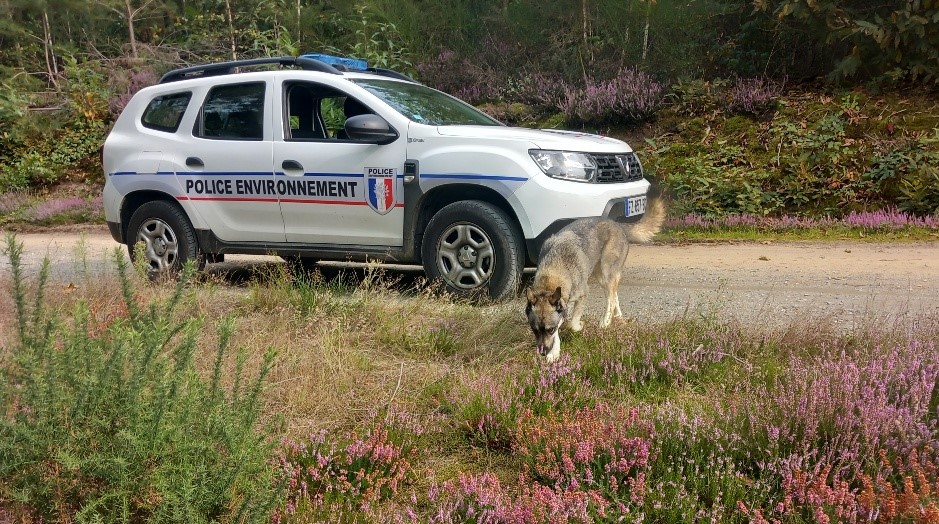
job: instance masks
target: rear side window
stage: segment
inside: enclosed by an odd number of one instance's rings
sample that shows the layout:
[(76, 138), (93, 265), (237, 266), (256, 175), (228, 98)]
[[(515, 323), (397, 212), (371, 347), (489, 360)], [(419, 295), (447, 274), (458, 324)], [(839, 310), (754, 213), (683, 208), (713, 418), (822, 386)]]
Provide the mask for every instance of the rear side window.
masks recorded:
[(263, 140), (263, 122), (265, 91), (266, 85), (262, 82), (219, 86), (212, 89), (207, 97), (194, 131), (195, 135), (204, 138), (226, 140)]
[(191, 98), (191, 92), (184, 92), (156, 97), (149, 104), (143, 114), (141, 121), (144, 127), (164, 132), (175, 133), (177, 130)]

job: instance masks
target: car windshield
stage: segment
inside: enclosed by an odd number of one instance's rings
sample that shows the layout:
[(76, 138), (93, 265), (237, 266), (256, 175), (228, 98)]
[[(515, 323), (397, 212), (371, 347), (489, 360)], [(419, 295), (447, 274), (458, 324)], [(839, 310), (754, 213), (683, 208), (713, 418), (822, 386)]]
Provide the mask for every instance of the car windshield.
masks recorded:
[(501, 126), (502, 124), (468, 104), (458, 99), (441, 92), (422, 85), (388, 80), (370, 79), (355, 79), (356, 83), (380, 98), (400, 113), (416, 123), (439, 126), (446, 125), (474, 125)]

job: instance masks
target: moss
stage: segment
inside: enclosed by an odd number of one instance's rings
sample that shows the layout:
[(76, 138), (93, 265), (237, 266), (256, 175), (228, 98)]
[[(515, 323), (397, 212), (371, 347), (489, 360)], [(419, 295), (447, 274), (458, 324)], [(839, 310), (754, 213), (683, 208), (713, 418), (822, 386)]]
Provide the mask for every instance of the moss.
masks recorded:
[(745, 116), (739, 115), (735, 115), (725, 120), (721, 125), (721, 132), (726, 135), (728, 135), (732, 138), (744, 135), (749, 136), (750, 131), (754, 126), (754, 122)]
[(703, 139), (708, 128), (709, 127), (703, 118), (693, 118), (678, 126), (679, 130), (679, 134), (683, 139), (697, 141)]

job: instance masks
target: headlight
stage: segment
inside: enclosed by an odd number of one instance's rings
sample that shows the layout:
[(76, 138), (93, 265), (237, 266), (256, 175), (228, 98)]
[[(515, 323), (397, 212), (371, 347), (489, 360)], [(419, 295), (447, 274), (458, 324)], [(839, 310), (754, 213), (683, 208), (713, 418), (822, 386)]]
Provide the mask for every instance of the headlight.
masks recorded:
[(533, 149), (528, 151), (532, 158), (542, 171), (549, 176), (556, 178), (584, 182), (593, 182), (597, 176), (598, 167), (592, 156), (583, 153), (564, 151), (541, 150)]

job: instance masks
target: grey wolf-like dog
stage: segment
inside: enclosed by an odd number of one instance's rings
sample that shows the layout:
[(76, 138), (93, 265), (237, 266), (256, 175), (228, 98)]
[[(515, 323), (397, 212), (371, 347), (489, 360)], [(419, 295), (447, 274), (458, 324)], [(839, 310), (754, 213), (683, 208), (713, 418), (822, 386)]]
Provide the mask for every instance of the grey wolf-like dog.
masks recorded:
[(587, 218), (575, 221), (547, 239), (541, 250), (540, 257), (533, 283), (526, 291), (527, 302), (526, 317), (535, 336), (537, 350), (550, 362), (560, 357), (560, 328), (564, 323), (573, 331), (580, 331), (583, 327), (581, 320), (588, 294), (588, 279), (598, 282), (605, 291), (607, 299), (606, 311), (600, 322), (600, 327), (607, 327), (613, 319), (622, 317), (618, 294), (618, 290), (630, 243), (647, 243), (660, 231), (665, 217), (665, 204), (660, 198), (651, 198), (642, 219), (633, 224), (621, 224), (609, 219)]

